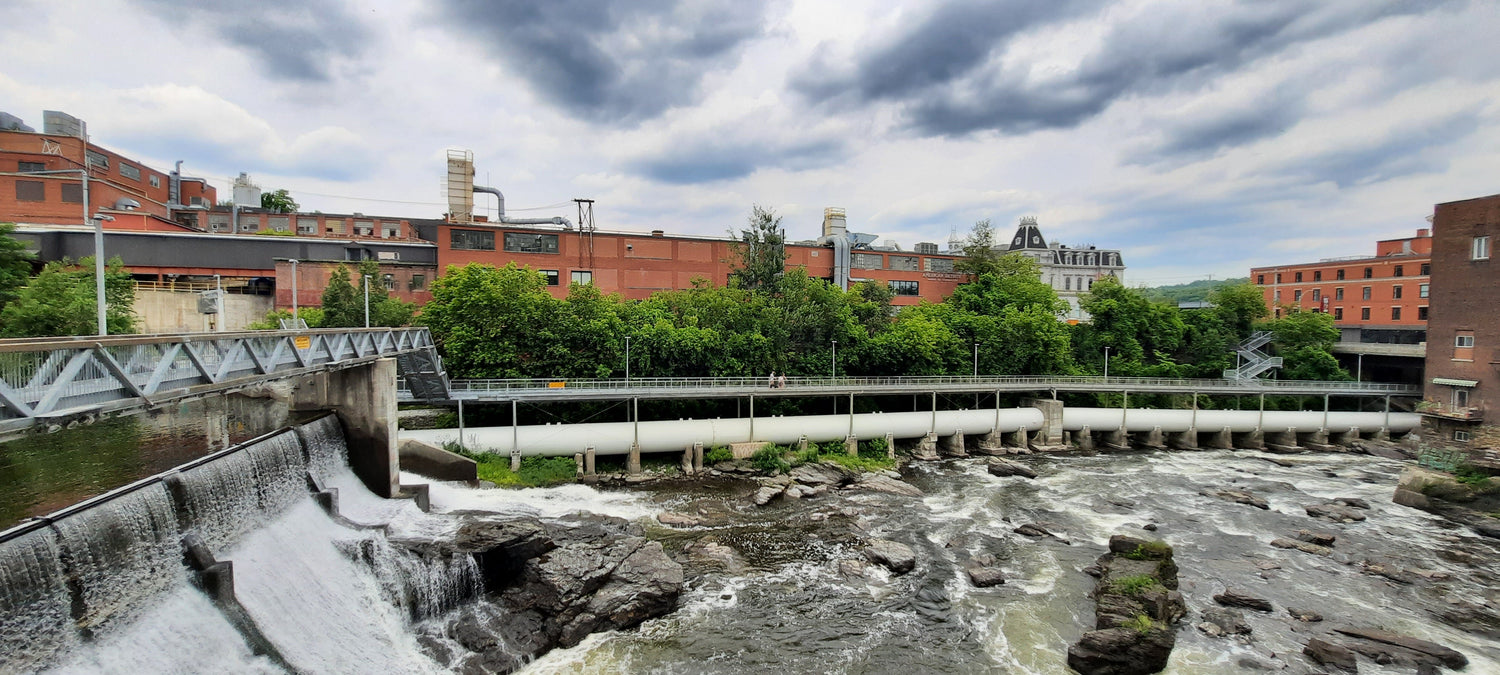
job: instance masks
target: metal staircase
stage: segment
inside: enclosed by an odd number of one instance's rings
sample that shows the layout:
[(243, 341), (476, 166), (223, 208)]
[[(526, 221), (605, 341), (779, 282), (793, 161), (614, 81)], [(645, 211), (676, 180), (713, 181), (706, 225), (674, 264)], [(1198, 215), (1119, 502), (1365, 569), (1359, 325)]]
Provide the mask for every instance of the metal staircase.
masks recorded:
[(1236, 353), (1238, 357), (1238, 364), (1236, 368), (1223, 371), (1223, 378), (1233, 380), (1250, 380), (1274, 368), (1280, 368), (1283, 364), (1282, 357), (1272, 357), (1260, 350), (1272, 341), (1273, 335), (1268, 331), (1259, 331), (1252, 335), (1236, 347)]
[(426, 350), (402, 353), (396, 355), (397, 364), (404, 386), (415, 400), (436, 401), (446, 401), (452, 399), (449, 379), (443, 368), (440, 357), (435, 350)]

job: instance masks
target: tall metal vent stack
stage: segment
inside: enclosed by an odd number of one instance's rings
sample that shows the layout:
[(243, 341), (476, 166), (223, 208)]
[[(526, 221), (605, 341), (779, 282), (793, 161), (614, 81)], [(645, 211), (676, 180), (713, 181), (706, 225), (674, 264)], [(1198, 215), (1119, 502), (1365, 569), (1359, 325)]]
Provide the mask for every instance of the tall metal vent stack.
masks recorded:
[(846, 213), (844, 208), (838, 207), (825, 207), (822, 236), (843, 235), (846, 231)]
[(446, 187), (450, 218), (450, 222), (472, 223), (474, 199), (473, 190), (474, 169), (472, 152), (467, 150), (457, 150), (449, 149), (447, 153), (447, 174)]

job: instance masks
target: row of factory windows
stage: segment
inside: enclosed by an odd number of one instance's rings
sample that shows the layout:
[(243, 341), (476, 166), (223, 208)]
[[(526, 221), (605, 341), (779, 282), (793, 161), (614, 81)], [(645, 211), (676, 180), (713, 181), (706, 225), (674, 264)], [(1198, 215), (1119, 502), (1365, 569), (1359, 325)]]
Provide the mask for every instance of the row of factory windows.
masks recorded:
[[(118, 164), (118, 174), (122, 177), (139, 182), (142, 176), (141, 169), (133, 165), (122, 162)], [(100, 153), (90, 150), (86, 153), (90, 164), (107, 172), (109, 168), (109, 157)], [(47, 171), (45, 162), (37, 162), (19, 161), (17, 171), (21, 173), (33, 173)], [(150, 186), (154, 188), (161, 188), (161, 177), (154, 173), (147, 176)]]
[[(1392, 285), (1391, 290), (1391, 299), (1398, 300), (1403, 298), (1404, 290), (1402, 285)], [(1423, 283), (1418, 286), (1419, 298), (1428, 298), (1430, 293), (1430, 284)], [(1363, 286), (1362, 291), (1362, 300), (1372, 300), (1372, 286)], [(1345, 300), (1344, 287), (1335, 287), (1333, 300)], [(1322, 289), (1312, 289), (1311, 300), (1317, 303), (1323, 299)], [(1293, 290), (1293, 302), (1302, 302), (1304, 290)], [(1278, 289), (1274, 293), (1275, 302), (1281, 302), (1283, 291)]]
[[(919, 296), (919, 281), (893, 280), (888, 283), (895, 296)], [(572, 270), (570, 274), (570, 284), (590, 284), (593, 280), (592, 271), (586, 270)], [(537, 271), (544, 277), (547, 286), (559, 286), (561, 278), (560, 270), (542, 269)]]
[[(209, 230), (215, 232), (255, 232), (260, 230), (260, 214), (239, 214), (238, 219), (238, 229), (232, 223), (232, 218), (230, 214), (213, 213), (208, 216)], [(353, 220), (351, 233), (358, 236), (375, 236), (378, 226), (380, 238), (400, 238), (400, 221)], [(296, 217), (296, 233), (303, 235), (319, 235), (319, 217), (300, 217)], [(277, 232), (291, 232), (292, 216), (267, 215), (267, 230)], [(324, 229), (328, 234), (344, 234), (346, 223), (344, 218), (321, 218)]]
[[(953, 260), (946, 258), (922, 258), (918, 256), (886, 255), (866, 253), (852, 253), (850, 264), (853, 269), (888, 269), (898, 271), (921, 271), (947, 273), (953, 272)], [(559, 236), (555, 234), (540, 234), (517, 232), (504, 232), (502, 242), (504, 252), (554, 254), (559, 253)], [(452, 250), (494, 251), (496, 243), (495, 233), (491, 231), (452, 229), (450, 236), (450, 246)]]
[[(1390, 318), (1393, 322), (1402, 320), (1403, 312), (1400, 306), (1390, 307)], [(1420, 305), (1417, 309), (1417, 320), (1422, 321), (1428, 320), (1429, 312), (1429, 307)], [(1344, 320), (1344, 307), (1335, 307), (1332, 311), (1333, 318), (1336, 322)], [(1372, 309), (1368, 307), (1361, 307), (1360, 321), (1369, 321), (1372, 317)], [(1283, 313), (1282, 308), (1277, 308), (1274, 314), (1275, 318), (1281, 318)], [(1321, 312), (1322, 308), (1312, 308), (1312, 312)]]
[[(1405, 265), (1395, 265), (1392, 272), (1392, 277), (1405, 277)], [(1419, 276), (1430, 276), (1431, 263), (1422, 263), (1420, 267)], [(1323, 281), (1323, 271), (1317, 270), (1312, 272), (1312, 282)], [(1373, 267), (1364, 267), (1363, 272), (1363, 279), (1373, 279)], [(1293, 274), (1293, 283), (1299, 283), (1304, 281), (1304, 272), (1298, 271)], [(1335, 274), (1335, 280), (1344, 280), (1346, 276), (1346, 269), (1336, 269)], [(1278, 284), (1283, 283), (1283, 273), (1274, 273), (1274, 283)], [(1256, 283), (1263, 286), (1266, 282), (1266, 274), (1258, 274)]]

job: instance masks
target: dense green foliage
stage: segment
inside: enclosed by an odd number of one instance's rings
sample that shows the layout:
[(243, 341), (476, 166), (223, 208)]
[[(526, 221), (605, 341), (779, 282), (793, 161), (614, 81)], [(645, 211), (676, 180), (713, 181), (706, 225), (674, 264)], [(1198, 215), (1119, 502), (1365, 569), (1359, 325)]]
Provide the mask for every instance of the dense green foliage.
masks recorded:
[(1249, 277), (1226, 279), (1204, 279), (1182, 284), (1142, 288), (1141, 292), (1153, 301), (1170, 303), (1174, 305), (1180, 302), (1193, 302), (1212, 301), (1212, 295), (1221, 288), (1228, 286), (1248, 285)]
[(476, 462), (477, 478), (504, 487), (543, 487), (574, 481), (576, 477), (576, 463), (572, 457), (545, 457), (535, 456), (522, 458), (519, 471), (511, 471), (509, 456), (496, 453), (467, 451), (456, 443), (444, 444), (445, 449), (472, 459)]
[(994, 237), (982, 221), (971, 238), (976, 260), (965, 267), (971, 278), (943, 302), (892, 308), (892, 294), (885, 284), (859, 283), (846, 292), (799, 269), (785, 270), (778, 220), (772, 212), (756, 206), (738, 243), (739, 267), (724, 288), (701, 280), (690, 289), (660, 292), (641, 302), (604, 295), (592, 284), (573, 284), (564, 299), (552, 297), (540, 272), (515, 265), (450, 267), (433, 285), (433, 300), (423, 308), (421, 322), (431, 327), (451, 376), (475, 378), (604, 378), (624, 376), (628, 337), (630, 370), (633, 377), (737, 376), (826, 376), (833, 372), (836, 340), (838, 375), (966, 375), (977, 370), (980, 375), (1101, 374), (1105, 347), (1109, 348), (1111, 374), (1130, 376), (1216, 377), (1235, 364), (1233, 347), (1259, 326), (1277, 332), (1276, 350), (1287, 358), (1289, 371), (1281, 377), (1342, 378), (1331, 354), (1325, 315), (1298, 316), (1258, 325), (1267, 312), (1258, 290), (1246, 284), (1221, 285), (1212, 292), (1213, 308), (1182, 310), (1104, 277), (1080, 301), (1093, 320), (1073, 326), (1060, 319), (1067, 306), (1038, 276), (1036, 263), (1023, 255), (998, 253), (983, 245)]
[[(289, 320), (293, 318), (292, 310), (274, 310), (259, 321), (253, 322), (247, 325), (246, 330), (280, 330), (280, 320)], [(319, 328), (324, 327), (324, 311), (318, 307), (300, 307), (297, 312), (297, 317), (306, 323), (309, 328)]]
[[(66, 260), (47, 263), (41, 272), (16, 293), (15, 299), (0, 310), (0, 337), (26, 337), (88, 335), (97, 334), (96, 284), (93, 258), (85, 258), (74, 264)], [(110, 335), (133, 333), (138, 328), (134, 311), (134, 282), (117, 256), (107, 263), (105, 278), (106, 325)]]
[(0, 222), (0, 310), (19, 296), (20, 290), (27, 283), (32, 267), (32, 262), (35, 257), (33, 253), (27, 250), (25, 243), (11, 236), (15, 228), (15, 223)]
[(275, 213), (292, 213), (297, 211), (299, 206), (286, 189), (278, 189), (273, 191), (266, 191), (261, 194), (261, 207)]
[(341, 264), (332, 271), (321, 301), (323, 313), (322, 327), (361, 327), (365, 325), (365, 292), (368, 285), (369, 326), (401, 326), (411, 324), (415, 311), (415, 305), (393, 298), (383, 284), (378, 262), (374, 260), (359, 261), (356, 271), (356, 283), (350, 283), (348, 268)]

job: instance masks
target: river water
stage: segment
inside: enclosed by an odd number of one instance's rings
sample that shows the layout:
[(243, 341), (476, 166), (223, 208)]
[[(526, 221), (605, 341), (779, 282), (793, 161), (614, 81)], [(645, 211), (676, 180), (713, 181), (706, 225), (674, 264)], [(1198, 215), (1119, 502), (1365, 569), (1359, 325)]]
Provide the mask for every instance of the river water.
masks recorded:
[[(1147, 534), (1140, 526), (1155, 522), (1158, 536), (1174, 546), (1189, 615), (1180, 627), (1168, 674), (1256, 672), (1262, 667), (1303, 672), (1311, 665), (1299, 654), (1308, 637), (1336, 626), (1377, 627), (1446, 644), (1468, 655), (1472, 673), (1500, 673), (1500, 621), (1484, 625), (1463, 609), (1466, 603), (1500, 607), (1500, 547), (1442, 519), (1390, 502), (1401, 463), (1359, 455), (1297, 455), (1294, 467), (1278, 466), (1259, 453), (1216, 451), (1034, 456), (1024, 459), (1042, 474), (1036, 480), (991, 477), (980, 459), (909, 465), (904, 477), (927, 493), (922, 499), (858, 492), (755, 508), (733, 487), (666, 485), (641, 493), (641, 500), (665, 510), (706, 514), (710, 524), (683, 532), (659, 527), (654, 536), (690, 549), (708, 541), (733, 548), (737, 555), (725, 565), (689, 564), (690, 588), (676, 614), (648, 622), (637, 631), (596, 635), (575, 648), (552, 652), (530, 666), (531, 673), (958, 672), (1067, 673), (1066, 650), (1092, 623), (1091, 578), (1078, 571), (1101, 555), (1111, 533)], [(1272, 600), (1275, 613), (1245, 612), (1251, 639), (1210, 638), (1191, 627), (1227, 585)], [(900, 540), (918, 551), (917, 570), (893, 579), (879, 569), (841, 574), (839, 560), (858, 559), (861, 542), (870, 537)], [(1301, 506), (1336, 497), (1358, 497), (1371, 503), (1366, 522), (1344, 525), (1309, 518)], [(1270, 547), (1271, 538), (1293, 536), (1302, 527), (1338, 534), (1332, 557)], [(971, 587), (961, 566), (967, 555), (993, 553), (1009, 582), (989, 590)], [(1269, 511), (1198, 495), (1210, 487), (1248, 488), (1270, 501)], [(1395, 564), (1416, 580), (1408, 585), (1362, 572), (1365, 561)], [(1034, 540), (1011, 532), (1017, 524), (1044, 521), (1065, 540)], [(1285, 613), (1288, 606), (1320, 612), (1325, 622), (1301, 624)], [(1410, 672), (1393, 666), (1387, 670), (1363, 660), (1362, 672)], [(1449, 576), (1432, 582), (1414, 571)]]

